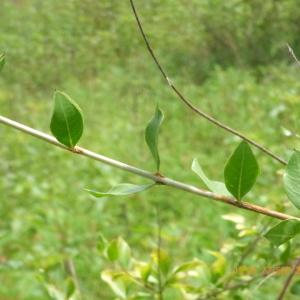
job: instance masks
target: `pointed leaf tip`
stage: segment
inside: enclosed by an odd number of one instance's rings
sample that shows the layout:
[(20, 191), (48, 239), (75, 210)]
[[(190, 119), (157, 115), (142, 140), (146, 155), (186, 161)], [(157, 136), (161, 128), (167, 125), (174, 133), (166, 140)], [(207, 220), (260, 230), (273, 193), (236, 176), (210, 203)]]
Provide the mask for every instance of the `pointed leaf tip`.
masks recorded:
[(151, 152), (156, 164), (156, 168), (158, 172), (159, 171), (160, 165), (160, 160), (158, 148), (158, 138), (159, 130), (164, 118), (163, 112), (160, 110), (158, 106), (157, 106), (153, 117), (148, 124), (145, 131), (145, 139), (148, 146)]
[(79, 106), (64, 92), (56, 91), (54, 94), (54, 98), (55, 104), (50, 126), (51, 131), (58, 141), (70, 148), (74, 148), (81, 137), (83, 132), (83, 118), (81, 110)]
[(246, 141), (242, 141), (229, 159), (226, 165), (224, 170), (224, 174), (225, 184), (228, 190), (236, 199), (241, 200), (251, 189), (255, 183), (259, 172), (259, 167), (250, 147)]
[(299, 151), (295, 151), (289, 160), (283, 178), (284, 187), (288, 197), (291, 202), (299, 209), (300, 209), (300, 153)]

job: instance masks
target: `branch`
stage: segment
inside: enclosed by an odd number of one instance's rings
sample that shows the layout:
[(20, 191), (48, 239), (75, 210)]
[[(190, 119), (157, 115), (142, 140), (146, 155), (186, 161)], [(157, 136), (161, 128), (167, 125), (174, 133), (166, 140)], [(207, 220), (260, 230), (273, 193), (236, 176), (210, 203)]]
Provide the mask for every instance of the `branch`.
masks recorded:
[(246, 141), (267, 155), (278, 161), (280, 163), (287, 166), (287, 162), (283, 159), (275, 154), (265, 147), (259, 144), (253, 140), (236, 130), (224, 124), (210, 115), (199, 109), (191, 103), (173, 83), (172, 83), (165, 70), (159, 61), (146, 35), (134, 4), (134, 0), (129, 0), (136, 20), (140, 31), (147, 48), (151, 56), (159, 70), (162, 75), (167, 82), (170, 87), (185, 105), (189, 107), (193, 111), (197, 114), (215, 125), (220, 128)]
[(291, 283), (293, 278), (297, 272), (299, 267), (300, 267), (300, 258), (299, 256), (295, 263), (293, 268), (286, 281), (281, 291), (279, 296), (278, 296), (277, 300), (283, 300), (286, 293), (290, 284)]
[(69, 148), (60, 143), (53, 137), (47, 134), (2, 116), (0, 116), (0, 123), (16, 129), (58, 147), (78, 155), (84, 156), (89, 158), (136, 175), (153, 181), (159, 184), (169, 186), (179, 190), (182, 190), (187, 192), (193, 194), (207, 198), (246, 210), (251, 211), (281, 220), (294, 219), (300, 220), (299, 218), (276, 211), (243, 201), (239, 201), (233, 198), (213, 193), (209, 191), (200, 189), (194, 186), (177, 181), (169, 178), (156, 175), (149, 172), (110, 158), (96, 153), (81, 147)]

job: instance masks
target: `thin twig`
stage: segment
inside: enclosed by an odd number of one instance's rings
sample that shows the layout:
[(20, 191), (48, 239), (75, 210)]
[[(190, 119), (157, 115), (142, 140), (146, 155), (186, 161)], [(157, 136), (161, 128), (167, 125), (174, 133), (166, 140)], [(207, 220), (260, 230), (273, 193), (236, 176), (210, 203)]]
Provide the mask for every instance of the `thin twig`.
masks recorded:
[(239, 268), (243, 264), (245, 260), (253, 251), (256, 247), (259, 242), (263, 237), (270, 224), (270, 222), (268, 222), (258, 234), (256, 238), (250, 243), (244, 252), (241, 256), (235, 268)]
[(287, 45), (286, 43), (289, 53), (290, 53), (292, 57), (295, 61), (298, 67), (300, 67), (300, 62), (293, 50), (288, 43)]
[(286, 281), (277, 299), (278, 300), (283, 300), (286, 293), (290, 284), (291, 283), (293, 278), (297, 272), (299, 267), (300, 267), (300, 258), (299, 256), (295, 263), (293, 268)]
[(163, 300), (163, 286), (162, 281), (161, 262), (161, 246), (162, 242), (161, 233), (161, 228), (160, 209), (159, 204), (158, 202), (156, 209), (157, 228), (157, 263), (158, 281), (158, 298), (159, 300)]
[(255, 212), (261, 214), (282, 220), (293, 219), (300, 219), (291, 215), (286, 214), (243, 201), (239, 201), (231, 197), (221, 195), (205, 190), (200, 189), (197, 187), (174, 180), (170, 178), (156, 175), (147, 171), (124, 163), (110, 158), (80, 147), (76, 147), (73, 149), (67, 147), (57, 141), (54, 137), (17, 122), (5, 117), (0, 116), (0, 123), (16, 129), (58, 147), (78, 155), (84, 156), (122, 170), (153, 181), (158, 184), (172, 187), (176, 189), (181, 190), (203, 197), (227, 204), (242, 209)]
[(68, 277), (69, 275), (74, 284), (78, 293), (79, 300), (83, 300), (83, 295), (81, 290), (80, 283), (77, 273), (76, 269), (75, 264), (72, 258), (68, 256), (65, 252), (65, 248), (67, 247), (68, 241), (68, 237), (65, 230), (63, 225), (61, 224), (59, 218), (56, 223), (57, 229), (60, 237), (61, 243), (61, 253), (64, 253), (64, 256), (66, 256), (63, 261), (63, 265)]
[(162, 65), (159, 61), (146, 35), (144, 30), (133, 0), (129, 0), (136, 20), (140, 31), (147, 48), (151, 56), (159, 70), (162, 75), (167, 82), (170, 87), (181, 100), (186, 105), (193, 111), (200, 116), (204, 118), (218, 127), (246, 141), (266, 154), (279, 162), (284, 165), (288, 163), (283, 159), (275, 154), (265, 147), (259, 144), (253, 140), (236, 130), (224, 124), (210, 115), (199, 109), (190, 102), (183, 94), (172, 82), (168, 76), (167, 73)]
[(83, 295), (81, 289), (79, 280), (76, 269), (75, 264), (72, 258), (68, 257), (65, 262), (65, 267), (67, 271), (72, 279), (78, 293), (79, 297), (80, 300), (83, 300)]
[(227, 291), (236, 290), (240, 288), (242, 288), (249, 285), (253, 282), (261, 277), (262, 276), (256, 276), (246, 281), (231, 285), (227, 286), (222, 289), (219, 289), (208, 293), (204, 296), (200, 296), (197, 300), (201, 300), (216, 299), (217, 296)]

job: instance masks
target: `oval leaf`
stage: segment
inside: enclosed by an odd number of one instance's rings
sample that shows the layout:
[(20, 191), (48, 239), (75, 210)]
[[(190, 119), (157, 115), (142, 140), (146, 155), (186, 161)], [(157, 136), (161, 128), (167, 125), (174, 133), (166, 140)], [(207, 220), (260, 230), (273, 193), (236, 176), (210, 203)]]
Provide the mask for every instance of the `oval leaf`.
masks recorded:
[(300, 152), (296, 150), (289, 160), (285, 173), (283, 177), (284, 187), (290, 201), (299, 209), (300, 209)]
[(76, 145), (82, 135), (83, 131), (83, 118), (81, 110), (77, 104), (66, 94), (62, 92), (57, 91), (54, 95), (55, 105), (53, 114), (50, 126), (52, 134), (56, 137), (57, 140), (66, 146), (72, 148)]
[(123, 196), (138, 193), (148, 189), (155, 185), (155, 183), (148, 184), (144, 185), (136, 185), (127, 183), (123, 183), (115, 186), (111, 188), (108, 192), (102, 192), (86, 189), (90, 194), (98, 198), (109, 196)]
[(160, 110), (158, 106), (157, 105), (155, 113), (153, 117), (148, 124), (145, 131), (145, 139), (148, 146), (151, 152), (156, 164), (157, 171), (159, 171), (160, 165), (160, 159), (158, 149), (158, 137), (160, 125), (162, 124), (164, 116), (162, 111)]
[(292, 219), (290, 220), (286, 220), (279, 223), (269, 230), (264, 236), (272, 243), (277, 246), (278, 246), (288, 241), (295, 236), (300, 233), (300, 221)]
[(0, 72), (1, 72), (5, 64), (5, 55), (4, 54), (0, 54)]
[(208, 189), (215, 193), (220, 195), (231, 196), (231, 195), (228, 191), (224, 183), (216, 181), (211, 180), (206, 176), (201, 167), (199, 164), (197, 159), (194, 159), (192, 165), (191, 169), (199, 176)]
[(236, 149), (225, 166), (224, 175), (225, 180), (225, 184), (228, 190), (236, 199), (240, 200), (250, 191), (254, 184), (258, 175), (259, 171), (259, 167), (250, 147), (245, 141), (242, 141)]

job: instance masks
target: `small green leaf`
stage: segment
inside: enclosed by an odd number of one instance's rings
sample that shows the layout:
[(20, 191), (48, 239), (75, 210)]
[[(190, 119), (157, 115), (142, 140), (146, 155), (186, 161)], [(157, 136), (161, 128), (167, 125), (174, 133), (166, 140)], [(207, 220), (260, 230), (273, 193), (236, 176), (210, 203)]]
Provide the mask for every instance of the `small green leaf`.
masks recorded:
[(156, 184), (154, 183), (143, 185), (137, 185), (125, 183), (121, 184), (119, 184), (113, 187), (107, 192), (102, 192), (86, 189), (89, 193), (95, 197), (99, 198), (109, 196), (123, 196), (138, 193), (146, 190), (154, 186)]
[(225, 184), (228, 190), (236, 199), (241, 200), (251, 189), (255, 183), (257, 177), (259, 172), (259, 167), (250, 147), (245, 141), (242, 141), (236, 149), (226, 164), (224, 172)]
[(286, 220), (279, 223), (269, 230), (264, 236), (272, 243), (277, 246), (278, 246), (288, 241), (295, 236), (300, 233), (300, 221), (292, 219), (288, 220)]
[[(164, 276), (167, 276), (171, 268), (172, 262), (170, 255), (167, 252), (160, 249), (159, 254), (159, 256), (157, 251), (151, 254), (152, 258), (152, 259), (160, 271)], [(156, 269), (157, 271), (157, 268)]]
[(45, 284), (45, 288), (50, 298), (50, 299), (55, 300), (65, 300), (65, 298), (62, 292), (57, 288), (54, 285), (50, 284)]
[(299, 209), (300, 209), (300, 153), (299, 151), (295, 151), (289, 160), (283, 179), (284, 187), (290, 201)]
[(221, 252), (213, 251), (208, 251), (208, 253), (216, 258), (216, 260), (212, 263), (211, 268), (211, 270), (214, 274), (219, 276), (224, 274), (226, 270), (227, 266), (227, 261), (225, 257)]
[(97, 249), (100, 253), (104, 254), (103, 253), (106, 248), (108, 244), (107, 240), (106, 240), (102, 234), (100, 234), (99, 237), (97, 244)]
[(288, 242), (286, 243), (281, 247), (285, 247), (284, 248), (281, 254), (280, 255), (280, 260), (283, 265), (286, 265), (288, 262), (290, 258), (291, 254), (291, 244), (292, 243)]
[(124, 267), (128, 267), (130, 263), (131, 259), (131, 250), (128, 244), (120, 237), (117, 239), (115, 239), (111, 241), (107, 248), (107, 256), (109, 260), (113, 262), (117, 261), (118, 262)]
[(152, 264), (140, 261), (136, 261), (135, 259), (134, 264), (135, 264), (134, 269), (139, 275), (140, 278), (145, 282), (147, 282), (148, 279), (151, 274), (152, 270), (151, 265)]
[(231, 195), (228, 191), (224, 183), (216, 181), (211, 180), (206, 176), (201, 167), (199, 164), (197, 159), (194, 159), (192, 163), (192, 165), (191, 169), (201, 178), (203, 182), (207, 187), (210, 190), (215, 193), (220, 195), (231, 196)]
[(164, 116), (162, 111), (160, 110), (158, 106), (157, 105), (155, 113), (153, 117), (148, 124), (145, 131), (145, 139), (148, 146), (151, 152), (156, 164), (157, 171), (159, 171), (160, 165), (160, 159), (158, 149), (158, 139), (159, 129), (163, 121)]
[(299, 295), (300, 297), (300, 280), (298, 280), (295, 282), (294, 283), (291, 288), (291, 293), (294, 295)]
[(124, 281), (117, 277), (115, 279), (114, 272), (107, 270), (106, 270), (101, 273), (101, 279), (108, 284), (114, 293), (116, 295), (120, 298), (123, 299), (127, 299), (126, 285)]
[(176, 267), (173, 272), (175, 274), (182, 272), (186, 272), (197, 269), (199, 266), (203, 266), (204, 263), (203, 262), (196, 259), (195, 260), (183, 263)]
[(81, 110), (77, 104), (66, 94), (62, 92), (57, 91), (54, 95), (55, 104), (50, 126), (52, 134), (56, 137), (57, 140), (66, 146), (72, 148), (76, 145), (82, 135), (83, 131), (83, 118)]
[(0, 73), (4, 67), (5, 63), (5, 55), (4, 54), (0, 54)]
[(112, 240), (109, 244), (107, 248), (107, 256), (109, 260), (113, 262), (117, 260), (119, 256), (118, 245), (118, 239), (113, 239), (115, 240)]
[(70, 299), (74, 294), (76, 291), (76, 287), (74, 282), (73, 279), (70, 278), (68, 281), (67, 285), (66, 298), (66, 299)]

